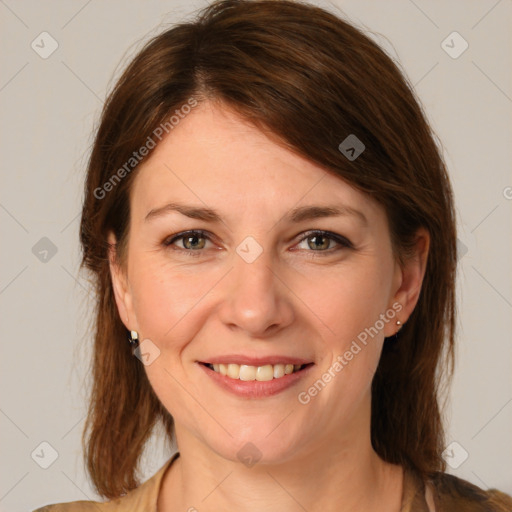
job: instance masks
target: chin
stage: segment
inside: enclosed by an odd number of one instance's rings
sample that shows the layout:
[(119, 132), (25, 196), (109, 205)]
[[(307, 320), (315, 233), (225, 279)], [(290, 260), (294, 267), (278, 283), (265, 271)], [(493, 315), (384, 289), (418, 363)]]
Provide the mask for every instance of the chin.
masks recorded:
[(279, 427), (275, 428), (278, 423), (273, 423), (270, 429), (268, 424), (264, 423), (264, 429), (261, 422), (252, 428), (245, 428), (243, 431), (231, 430), (233, 437), (225, 436), (222, 440), (218, 439), (209, 439), (208, 443), (213, 450), (220, 456), (228, 460), (246, 465), (247, 467), (251, 467), (255, 464), (278, 464), (283, 463), (291, 459), (298, 451), (299, 445), (303, 445), (303, 440), (299, 439), (294, 439), (290, 434), (289, 429)]

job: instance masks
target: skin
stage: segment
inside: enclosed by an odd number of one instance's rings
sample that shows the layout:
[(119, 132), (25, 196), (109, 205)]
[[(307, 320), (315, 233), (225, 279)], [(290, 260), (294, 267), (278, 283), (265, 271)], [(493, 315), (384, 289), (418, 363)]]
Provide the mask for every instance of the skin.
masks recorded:
[[(402, 491), (403, 468), (384, 462), (373, 450), (370, 439), (371, 384), (385, 338), (397, 332), (396, 318), (404, 324), (416, 305), (423, 280), (429, 244), (428, 232), (419, 230), (416, 254), (400, 267), (392, 252), (386, 213), (378, 203), (333, 174), (285, 148), (220, 104), (204, 101), (179, 123), (140, 166), (131, 191), (131, 215), (126, 260), (118, 266), (113, 248), (110, 263), (119, 315), (128, 329), (138, 331), (140, 340), (150, 339), (161, 353), (145, 370), (154, 391), (174, 419), (180, 456), (164, 476), (158, 503), (160, 511), (183, 511), (193, 507), (200, 511), (238, 510), (251, 511), (399, 511)], [(275, 396), (259, 399), (240, 398), (215, 385), (197, 363), (217, 355), (234, 353), (256, 356), (274, 354), (297, 356), (316, 363), (307, 377)], [(297, 397), (319, 379), (362, 332), (398, 303), (401, 309), (306, 406)], [(366, 226), (354, 215), (310, 219), (294, 225), (285, 218), (291, 209), (308, 205), (346, 205), (361, 211), (367, 219)], [(212, 223), (171, 212), (145, 221), (147, 213), (172, 201), (216, 209), (223, 222)], [(264, 251), (250, 264), (235, 251), (248, 235), (254, 238)], [(236, 453), (250, 441), (262, 455), (253, 467), (245, 467)], [(171, 247), (164, 244), (174, 235), (192, 229), (201, 229), (211, 234), (210, 239), (176, 240)], [(345, 247), (327, 238), (316, 242), (310, 230), (326, 230), (347, 238), (353, 247)]]

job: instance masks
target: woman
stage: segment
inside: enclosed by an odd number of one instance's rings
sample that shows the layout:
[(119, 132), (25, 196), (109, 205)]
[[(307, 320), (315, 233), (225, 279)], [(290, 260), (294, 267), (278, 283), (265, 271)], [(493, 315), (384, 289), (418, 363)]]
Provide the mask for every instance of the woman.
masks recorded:
[[(417, 100), (393, 61), (358, 29), (319, 8), (291, 1), (225, 1), (213, 3), (194, 23), (181, 24), (154, 38), (134, 59), (107, 100), (89, 162), (81, 225), (83, 265), (94, 274), (98, 298), (92, 395), (83, 441), (87, 464), (96, 491), (110, 502), (78, 502), (49, 506), (38, 510), (157, 510), (161, 512), (238, 510), (432, 512), (512, 510), (512, 498), (497, 490), (485, 491), (445, 473), (443, 428), (438, 400), (439, 379), (453, 371), (455, 308), (456, 237), (452, 191), (443, 162)], [(179, 449), (153, 477), (140, 486), (135, 474), (142, 450), (159, 422)]]

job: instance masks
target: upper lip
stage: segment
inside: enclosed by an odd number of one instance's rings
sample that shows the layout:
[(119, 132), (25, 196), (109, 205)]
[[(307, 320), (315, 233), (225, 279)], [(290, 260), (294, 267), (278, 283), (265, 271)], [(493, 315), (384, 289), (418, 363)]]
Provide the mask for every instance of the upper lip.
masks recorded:
[(243, 355), (231, 354), (229, 355), (214, 356), (198, 362), (213, 364), (220, 364), (224, 363), (231, 364), (235, 364), (253, 366), (259, 366), (281, 364), (286, 364), (303, 365), (313, 362), (310, 360), (294, 357), (282, 355), (273, 355), (257, 357), (251, 357)]

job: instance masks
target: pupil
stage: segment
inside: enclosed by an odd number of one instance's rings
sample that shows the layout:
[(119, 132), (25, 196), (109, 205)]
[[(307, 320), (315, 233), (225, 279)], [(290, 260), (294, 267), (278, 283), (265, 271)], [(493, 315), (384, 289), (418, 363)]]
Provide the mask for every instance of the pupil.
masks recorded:
[[(188, 237), (187, 238), (187, 243), (195, 247), (197, 246), (197, 240), (201, 237), (197, 235), (192, 235)], [(192, 241), (195, 240), (195, 243), (190, 241)]]
[(314, 244), (316, 248), (322, 247), (322, 245), (325, 246), (325, 242), (323, 244), (319, 243), (318, 242), (323, 239), (324, 241), (327, 239), (323, 236), (314, 236), (313, 239), (313, 244)]

